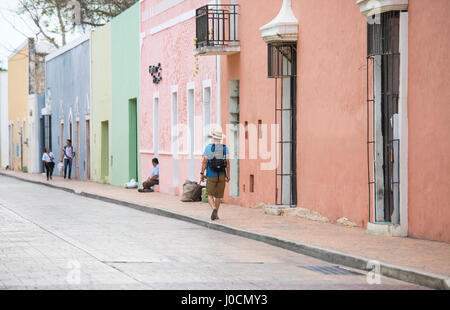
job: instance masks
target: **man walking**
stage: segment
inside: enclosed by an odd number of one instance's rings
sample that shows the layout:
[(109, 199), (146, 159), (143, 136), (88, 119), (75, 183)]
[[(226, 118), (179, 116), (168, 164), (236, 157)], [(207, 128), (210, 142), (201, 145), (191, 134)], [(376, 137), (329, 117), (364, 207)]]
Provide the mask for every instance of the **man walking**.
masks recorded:
[(205, 178), (204, 172), (206, 171), (207, 184), (206, 185), (206, 193), (210, 207), (213, 209), (211, 216), (211, 220), (219, 220), (218, 213), (221, 201), (224, 195), (225, 186), (230, 180), (230, 168), (229, 159), (227, 158), (228, 152), (227, 146), (222, 144), (222, 140), (226, 136), (219, 130), (214, 130), (210, 133), (211, 143), (204, 150), (201, 174), (201, 181), (203, 182)]
[(72, 163), (73, 159), (75, 156), (75, 151), (72, 145), (72, 140), (68, 139), (63, 149), (63, 153), (61, 157), (61, 161), (62, 163), (64, 159), (64, 179), (66, 179), (67, 175), (67, 168), (69, 168), (68, 179), (71, 179)]
[(139, 192), (153, 192), (155, 191), (151, 188), (155, 185), (159, 185), (159, 162), (157, 158), (153, 158), (152, 161), (153, 169), (151, 174), (149, 178), (144, 182), (143, 183), (143, 189), (138, 189)]

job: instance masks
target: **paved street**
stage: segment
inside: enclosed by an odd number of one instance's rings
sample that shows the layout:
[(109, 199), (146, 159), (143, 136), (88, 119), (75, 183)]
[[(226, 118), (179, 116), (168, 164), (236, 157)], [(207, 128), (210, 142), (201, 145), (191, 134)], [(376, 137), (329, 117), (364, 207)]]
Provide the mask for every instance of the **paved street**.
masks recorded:
[(221, 289), (423, 289), (414, 285), (383, 277), (380, 285), (368, 285), (364, 272), (351, 270), (255, 241), (208, 229), (188, 223), (157, 216), (120, 206), (82, 197), (46, 187), (0, 176), (0, 289)]

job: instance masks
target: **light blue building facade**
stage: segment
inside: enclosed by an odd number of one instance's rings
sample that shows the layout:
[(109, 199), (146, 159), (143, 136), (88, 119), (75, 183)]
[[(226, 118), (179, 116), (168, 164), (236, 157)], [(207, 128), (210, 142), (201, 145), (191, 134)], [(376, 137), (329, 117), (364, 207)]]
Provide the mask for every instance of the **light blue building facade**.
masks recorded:
[[(44, 118), (47, 125), (43, 139), (45, 145), (51, 148), (58, 162), (63, 154), (63, 148), (67, 139), (71, 139), (76, 155), (73, 161), (71, 177), (83, 180), (90, 180), (90, 174), (90, 85), (90, 35), (88, 34), (54, 52), (47, 56), (46, 61), (46, 105), (42, 112)], [(64, 174), (55, 168), (55, 176)]]

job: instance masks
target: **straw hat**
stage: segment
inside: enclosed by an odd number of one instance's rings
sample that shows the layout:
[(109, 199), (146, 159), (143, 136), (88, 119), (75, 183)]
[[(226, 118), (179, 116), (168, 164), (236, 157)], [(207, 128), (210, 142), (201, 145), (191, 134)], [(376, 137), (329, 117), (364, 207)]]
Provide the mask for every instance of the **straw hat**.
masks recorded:
[(210, 132), (209, 137), (217, 140), (221, 140), (226, 137), (220, 129), (215, 129)]

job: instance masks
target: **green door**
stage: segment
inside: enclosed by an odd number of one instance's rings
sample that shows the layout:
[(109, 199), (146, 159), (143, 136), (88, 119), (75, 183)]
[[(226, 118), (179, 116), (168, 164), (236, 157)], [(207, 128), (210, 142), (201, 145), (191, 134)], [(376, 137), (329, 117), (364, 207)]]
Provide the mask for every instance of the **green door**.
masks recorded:
[(138, 182), (138, 170), (137, 172), (138, 166), (137, 164), (138, 160), (138, 153), (137, 149), (138, 143), (137, 144), (138, 135), (137, 128), (138, 130), (137, 123), (137, 100), (138, 99), (134, 98), (129, 100), (129, 175), (129, 179), (134, 179)]
[(109, 123), (108, 121), (104, 121), (102, 122), (101, 123), (101, 177), (104, 182), (107, 182), (107, 179), (109, 175)]

